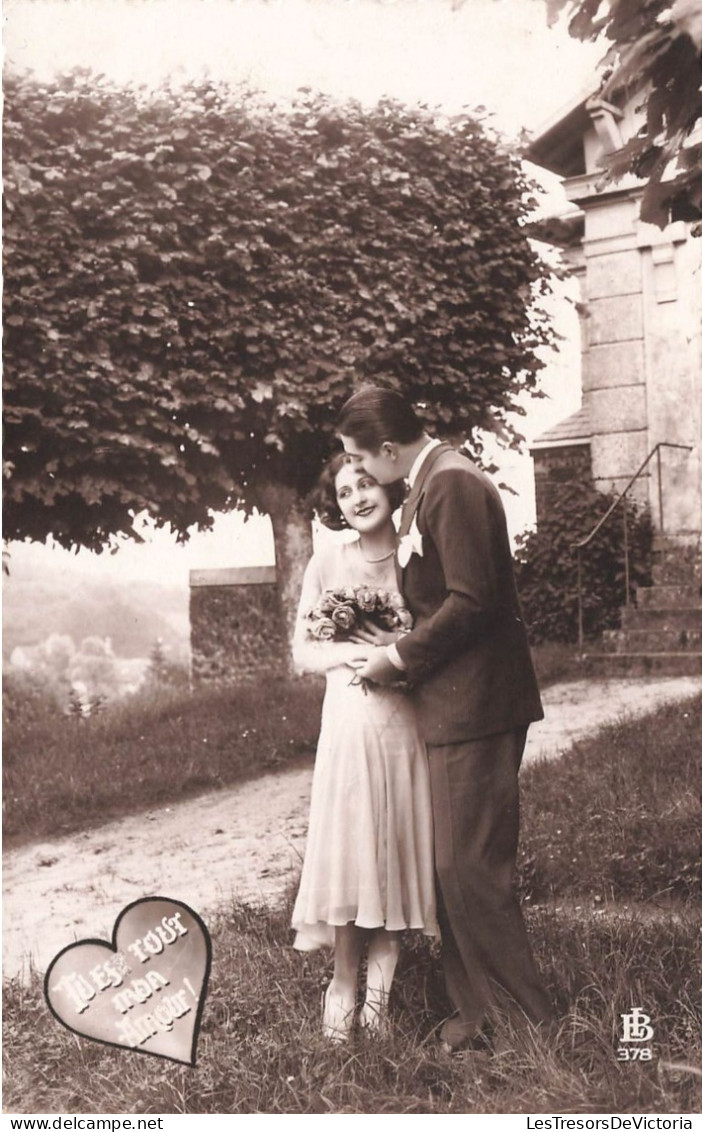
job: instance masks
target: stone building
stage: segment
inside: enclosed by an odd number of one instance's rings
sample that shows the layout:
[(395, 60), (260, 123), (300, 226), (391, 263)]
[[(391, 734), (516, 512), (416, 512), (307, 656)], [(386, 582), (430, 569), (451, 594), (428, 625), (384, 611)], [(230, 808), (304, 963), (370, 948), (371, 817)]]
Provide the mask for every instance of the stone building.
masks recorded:
[(630, 491), (638, 502), (649, 506), (656, 532), (659, 556), (652, 586), (637, 591), (637, 600), (622, 611), (621, 629), (605, 632), (598, 652), (589, 656), (594, 668), (608, 675), (702, 674), (702, 571), (699, 551), (702, 529), (702, 239), (692, 237), (691, 225), (675, 215), (664, 230), (640, 221), (641, 183), (631, 177), (603, 185), (600, 160), (622, 146), (639, 129), (638, 97), (612, 104), (595, 97), (581, 97), (554, 118), (531, 144), (528, 156), (537, 164), (561, 176), (570, 210), (543, 222), (538, 235), (563, 248), (565, 257), (579, 279), (581, 294), (582, 408), (533, 442), (538, 523), (564, 480), (590, 476), (595, 487), (619, 493), (625, 489), (652, 452), (656, 453)]
[(594, 484), (604, 490), (621, 491), (658, 443), (687, 446), (661, 449), (661, 490), (659, 495), (656, 457), (633, 489), (634, 497), (650, 506), (655, 528), (684, 543), (699, 542), (702, 518), (702, 239), (691, 236), (691, 224), (675, 219), (663, 230), (639, 220), (642, 184), (631, 177), (603, 186), (600, 159), (625, 143), (637, 131), (640, 112), (636, 96), (615, 106), (595, 97), (580, 97), (545, 126), (529, 147), (528, 156), (535, 164), (561, 175), (570, 210), (541, 224), (541, 237), (563, 248), (565, 257), (579, 279), (581, 291), (582, 371), (582, 410), (534, 441), (531, 449), (535, 462), (538, 516), (560, 475), (581, 474), (587, 455)]

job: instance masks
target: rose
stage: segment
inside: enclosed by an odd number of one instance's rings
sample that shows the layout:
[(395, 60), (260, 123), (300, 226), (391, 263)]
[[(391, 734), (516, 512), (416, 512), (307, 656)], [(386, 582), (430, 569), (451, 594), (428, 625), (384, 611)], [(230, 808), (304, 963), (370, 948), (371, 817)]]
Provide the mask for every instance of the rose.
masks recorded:
[(327, 591), (318, 601), (316, 608), (320, 613), (330, 615), (335, 608), (343, 602), (343, 598), (333, 591)]
[(319, 640), (326, 641), (332, 640), (336, 634), (336, 627), (333, 621), (325, 616), (311, 623), (309, 630), (310, 635)]
[(373, 590), (365, 588), (358, 588), (356, 595), (356, 602), (360, 610), (365, 613), (369, 613), (374, 611), (378, 602), (379, 596)]
[(397, 630), (406, 631), (412, 628), (413, 622), (412, 616), (405, 606), (399, 605), (394, 608), (380, 610), (376, 613), (374, 618), (381, 627), (390, 630)]
[(332, 613), (332, 621), (342, 632), (347, 632), (356, 626), (356, 615), (353, 608), (350, 604), (338, 604)]

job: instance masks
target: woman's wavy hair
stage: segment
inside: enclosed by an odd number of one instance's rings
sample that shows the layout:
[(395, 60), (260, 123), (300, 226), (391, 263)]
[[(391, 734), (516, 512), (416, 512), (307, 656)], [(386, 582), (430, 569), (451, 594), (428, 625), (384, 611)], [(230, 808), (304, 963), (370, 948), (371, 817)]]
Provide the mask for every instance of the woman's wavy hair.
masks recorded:
[[(327, 463), (321, 474), (316, 487), (309, 497), (310, 508), (325, 527), (336, 531), (348, 529), (349, 525), (343, 515), (338, 504), (335, 485), (336, 477), (343, 466), (350, 462), (345, 453), (341, 452), (332, 457)], [(383, 486), (393, 511), (401, 506), (406, 491), (403, 480)]]

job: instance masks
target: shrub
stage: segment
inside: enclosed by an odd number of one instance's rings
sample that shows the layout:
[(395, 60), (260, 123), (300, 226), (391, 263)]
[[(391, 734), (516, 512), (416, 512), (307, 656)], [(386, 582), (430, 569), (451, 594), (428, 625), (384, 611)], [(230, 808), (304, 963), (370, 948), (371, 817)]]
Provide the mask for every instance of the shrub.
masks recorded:
[(190, 682), (189, 666), (185, 663), (172, 658), (169, 654), (169, 650), (165, 647), (161, 638), (157, 638), (149, 654), (149, 662), (145, 677), (147, 685), (164, 686), (182, 690), (188, 689)]
[(64, 702), (65, 690), (49, 683), (42, 676), (30, 671), (14, 669), (3, 674), (2, 687), (2, 714), (4, 727), (9, 727), (16, 733), (23, 734), (32, 727), (54, 722)]
[[(537, 529), (518, 536), (516, 556), (517, 581), (526, 619), (533, 643), (549, 641), (573, 642), (578, 640), (578, 596), (576, 543), (586, 537), (615, 500), (614, 496), (597, 491), (590, 482), (571, 482), (561, 486), (548, 516), (540, 521)], [(619, 624), (619, 609), (626, 601), (623, 512), (620, 506), (582, 554), (583, 615), (584, 635), (590, 638)], [(629, 547), (630, 591), (636, 585), (650, 583), (653, 531), (649, 513), (628, 502), (627, 507), (627, 535)]]

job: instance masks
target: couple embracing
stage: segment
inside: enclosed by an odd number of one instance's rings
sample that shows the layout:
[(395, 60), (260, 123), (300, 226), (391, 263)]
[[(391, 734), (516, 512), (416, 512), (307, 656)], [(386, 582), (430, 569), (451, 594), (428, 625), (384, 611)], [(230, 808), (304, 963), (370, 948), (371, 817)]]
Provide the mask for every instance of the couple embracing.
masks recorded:
[[(513, 887), (519, 821), (517, 777), (529, 723), (543, 714), (516, 590), (504, 512), (497, 490), (466, 456), (428, 436), (410, 404), (393, 390), (366, 386), (345, 402), (337, 428), (345, 452), (329, 464), (320, 482), (317, 512), (327, 526), (354, 528), (359, 539), (315, 553), (306, 570), (294, 647), (295, 663), (304, 670), (327, 673), (327, 685), (313, 782), (307, 850), (293, 917), (298, 950), (329, 944), (334, 947), (334, 974), (323, 999), (323, 1032), (333, 1041), (347, 1041), (356, 1023), (371, 1031), (382, 1027), (404, 928), (436, 934), (438, 920), (446, 988), (456, 1012), (442, 1024), (441, 1039), (449, 1049), (474, 1048), (501, 1012), (519, 1025), (545, 1026), (552, 1017), (550, 1003), (540, 982)], [(412, 629), (400, 634), (364, 620), (348, 640), (310, 640), (308, 612), (325, 592), (359, 586), (401, 594), (412, 618)], [(359, 966), (367, 946), (365, 1001), (356, 1015)], [(403, 479), (409, 484), (397, 538), (391, 517), (404, 493)]]

